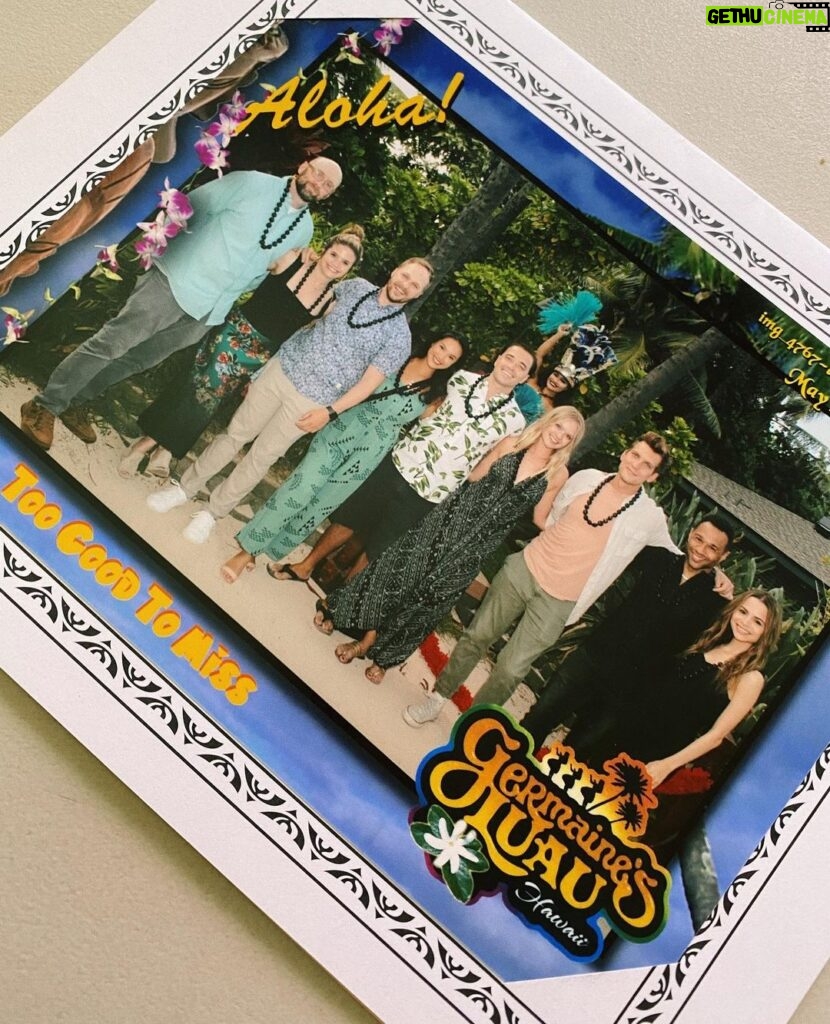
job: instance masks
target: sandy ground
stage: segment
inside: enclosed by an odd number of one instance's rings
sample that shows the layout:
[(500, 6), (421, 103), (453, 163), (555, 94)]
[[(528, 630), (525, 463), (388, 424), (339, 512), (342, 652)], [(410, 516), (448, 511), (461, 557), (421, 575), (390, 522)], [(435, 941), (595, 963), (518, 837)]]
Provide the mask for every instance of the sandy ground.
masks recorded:
[[(328, 639), (312, 627), (317, 592), (311, 586), (272, 580), (265, 570), (265, 558), (260, 558), (255, 571), (246, 573), (231, 586), (219, 574), (219, 566), (238, 549), (234, 537), (241, 523), (231, 516), (220, 522), (205, 545), (193, 545), (180, 535), (193, 513), (205, 505), (194, 501), (161, 515), (146, 507), (146, 496), (164, 483), (143, 475), (124, 480), (115, 469), (126, 448), (118, 433), (99, 431), (99, 440), (93, 445), (85, 445), (56, 420), (55, 439), (49, 454), (81, 483), (311, 687), (410, 777), (414, 777), (420, 760), (429, 751), (445, 743), (458, 712), (450, 701), (436, 721), (415, 730), (404, 722), (400, 712), (408, 704), (422, 699), (435, 680), (418, 652), (402, 667), (388, 670), (382, 684), (373, 684), (363, 676), (367, 661), (356, 661), (344, 667), (334, 656), (335, 645), (347, 639), (336, 633)], [(18, 425), (20, 405), (35, 393), (30, 384), (8, 377), (0, 382), (0, 409)], [(488, 668), (482, 664), (469, 682), (472, 689), (486, 677)], [(302, 557), (299, 548), (287, 561)]]

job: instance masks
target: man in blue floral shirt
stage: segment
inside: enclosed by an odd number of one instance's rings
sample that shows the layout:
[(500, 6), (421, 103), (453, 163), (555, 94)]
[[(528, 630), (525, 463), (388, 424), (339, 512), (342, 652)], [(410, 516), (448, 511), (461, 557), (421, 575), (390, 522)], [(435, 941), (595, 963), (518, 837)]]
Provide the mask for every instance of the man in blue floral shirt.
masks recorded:
[(245, 457), (211, 494), (208, 509), (196, 512), (183, 535), (194, 543), (205, 543), (216, 522), (240, 503), (303, 432), (315, 432), (374, 392), (388, 375), (394, 375), (410, 356), (411, 337), (404, 306), (422, 294), (431, 280), (432, 266), (417, 256), (398, 265), (381, 289), (361, 278), (340, 282), (334, 286), (335, 301), (325, 316), (291, 336), (250, 387), (246, 397), (224, 433), (216, 438), (177, 482), (147, 498), (149, 506), (160, 513), (178, 506), (195, 496), (209, 480), (231, 462), (245, 444), (254, 441)]

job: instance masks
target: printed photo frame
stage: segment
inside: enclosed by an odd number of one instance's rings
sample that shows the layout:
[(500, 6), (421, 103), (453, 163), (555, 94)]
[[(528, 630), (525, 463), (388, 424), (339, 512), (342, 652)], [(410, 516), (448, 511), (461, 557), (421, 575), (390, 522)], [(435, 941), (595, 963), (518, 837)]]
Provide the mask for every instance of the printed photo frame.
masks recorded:
[[(21, 557), (21, 553), (19, 552), (16, 553), (17, 557)], [(42, 479), (46, 479), (45, 475)], [(188, 716), (190, 713), (191, 712), (187, 712)], [(15, 565), (16, 563), (16, 557), (15, 559)], [(17, 532), (16, 528), (15, 531), (16, 532)], [(54, 585), (55, 584), (51, 585), (54, 586)], [(72, 621), (71, 619), (70, 622)], [(79, 514), (81, 514), (80, 512)], [(183, 712), (182, 714), (184, 714)], [(812, 293), (811, 294), (812, 296)], [(125, 560), (126, 562), (126, 559)]]

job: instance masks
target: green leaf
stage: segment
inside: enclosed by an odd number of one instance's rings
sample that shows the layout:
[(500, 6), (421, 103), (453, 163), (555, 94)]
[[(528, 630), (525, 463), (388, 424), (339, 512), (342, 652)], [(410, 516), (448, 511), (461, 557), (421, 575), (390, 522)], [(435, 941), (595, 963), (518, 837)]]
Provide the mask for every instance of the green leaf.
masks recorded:
[(439, 805), (433, 803), (428, 810), (427, 821), (435, 835), (439, 835), (439, 823), (443, 820), (446, 824), (450, 833), (454, 826), (454, 821), (446, 811)]
[(420, 822), (414, 822), (410, 827), (411, 834), (414, 840), (419, 847), (426, 852), (435, 855), (437, 849), (427, 841), (427, 837), (436, 835), (428, 823)]
[(460, 902), (465, 903), (469, 901), (473, 893), (474, 885), (472, 874), (463, 859), (457, 872), (452, 873), (447, 863), (442, 869), (442, 877), (444, 881), (454, 898)]
[(475, 839), (471, 843), (467, 845), (467, 849), (470, 853), (475, 855), (475, 860), (463, 861), (471, 872), (482, 872), (490, 869), (490, 862), (483, 850), (479, 840)]

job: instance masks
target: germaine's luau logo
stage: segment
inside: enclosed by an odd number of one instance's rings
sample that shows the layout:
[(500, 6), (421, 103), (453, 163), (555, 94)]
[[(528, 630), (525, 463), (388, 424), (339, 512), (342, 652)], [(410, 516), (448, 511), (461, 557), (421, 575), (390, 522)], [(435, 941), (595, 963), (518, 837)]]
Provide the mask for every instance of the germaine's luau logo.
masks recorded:
[(803, 25), (807, 32), (826, 32), (830, 30), (830, 1), (785, 3), (780, 0), (775, 0), (763, 6), (706, 6), (706, 23), (713, 25)]
[(610, 929), (628, 940), (646, 941), (657, 936), (666, 922), (670, 875), (656, 860), (652, 850), (636, 841), (647, 825), (649, 809), (657, 805), (644, 766), (623, 754), (606, 763), (602, 775), (579, 763), (571, 749), (558, 744), (539, 762), (532, 755), (532, 738), (500, 708), (483, 706), (470, 709), (456, 721), (449, 745), (427, 755), (419, 769), (417, 783), (422, 806), (413, 813), (410, 828), (414, 840), (425, 853), (430, 872), (441, 878), (455, 898), (466, 903), (501, 891), (508, 905), (574, 960), (591, 961), (599, 956)]

